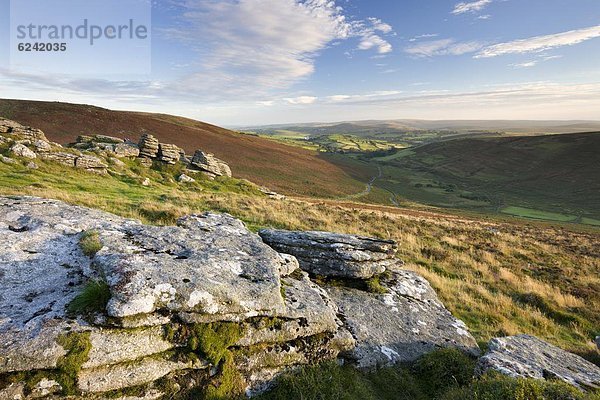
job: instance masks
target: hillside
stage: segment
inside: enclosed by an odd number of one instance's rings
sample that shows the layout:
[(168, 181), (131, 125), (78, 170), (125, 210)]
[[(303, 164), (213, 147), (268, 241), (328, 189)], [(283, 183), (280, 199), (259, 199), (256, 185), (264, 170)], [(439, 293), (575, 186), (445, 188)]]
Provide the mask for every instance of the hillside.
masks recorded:
[(116, 111), (85, 105), (0, 99), (0, 116), (43, 130), (50, 140), (63, 144), (74, 142), (78, 135), (87, 134), (101, 134), (136, 140), (145, 132), (151, 133), (161, 141), (175, 144), (189, 152), (199, 149), (209, 152), (226, 161), (232, 168), (234, 176), (243, 178), (286, 194), (326, 197), (337, 197), (359, 192), (364, 189), (364, 184), (352, 178), (341, 168), (319, 157), (316, 152), (273, 142), (262, 138), (246, 135), (241, 135), (226, 129), (194, 120), (166, 115)]
[(544, 220), (582, 223), (592, 225), (600, 225), (600, 199), (597, 195), (600, 190), (600, 162), (597, 156), (600, 149), (600, 132), (526, 137), (459, 139), (433, 143), (406, 149), (391, 151), (384, 154), (376, 153), (359, 155), (354, 157), (382, 169), (382, 176), (375, 181), (373, 185), (394, 193), (399, 203), (406, 200), (437, 206), (506, 214)]

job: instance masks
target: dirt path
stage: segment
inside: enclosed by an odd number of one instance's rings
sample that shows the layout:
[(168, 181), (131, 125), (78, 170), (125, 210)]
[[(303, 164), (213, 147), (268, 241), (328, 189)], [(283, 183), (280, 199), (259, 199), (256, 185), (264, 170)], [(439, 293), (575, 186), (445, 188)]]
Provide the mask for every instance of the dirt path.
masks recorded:
[(378, 166), (378, 174), (372, 177), (370, 181), (367, 184), (365, 190), (359, 193), (347, 196), (342, 198), (342, 200), (347, 200), (359, 198), (367, 195), (371, 193), (374, 184), (377, 180), (378, 179), (382, 178), (383, 174), (382, 170), (380, 166)]

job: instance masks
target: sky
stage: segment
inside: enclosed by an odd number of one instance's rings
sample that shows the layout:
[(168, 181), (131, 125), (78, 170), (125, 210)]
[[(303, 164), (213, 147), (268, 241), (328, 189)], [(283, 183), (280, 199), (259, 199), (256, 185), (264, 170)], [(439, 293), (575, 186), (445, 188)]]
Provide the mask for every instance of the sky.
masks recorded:
[[(71, 60), (57, 58), (50, 69), (42, 59), (33, 69), (15, 65), (9, 0), (0, 0), (0, 97), (92, 104), (113, 109), (159, 112), (185, 116), (225, 126), (245, 126), (280, 123), (325, 122), (376, 119), (577, 119), (600, 120), (600, 0), (585, 0), (343, 0), (173, 0), (151, 2), (151, 52), (137, 54), (138, 49), (121, 50), (121, 57), (99, 48), (90, 56), (95, 67), (86, 71)], [(124, 19), (133, 11), (126, 8), (113, 8)], [(137, 69), (127, 68), (135, 60), (141, 61)]]

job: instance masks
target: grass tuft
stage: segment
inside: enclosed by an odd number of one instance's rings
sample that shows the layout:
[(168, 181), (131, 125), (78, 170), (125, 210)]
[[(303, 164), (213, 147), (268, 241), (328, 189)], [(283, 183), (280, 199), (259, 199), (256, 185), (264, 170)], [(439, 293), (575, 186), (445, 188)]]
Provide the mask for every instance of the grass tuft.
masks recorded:
[(75, 297), (69, 304), (67, 308), (68, 314), (77, 315), (88, 314), (96, 312), (104, 312), (111, 297), (110, 288), (106, 282), (99, 280), (92, 280), (84, 287), (80, 294)]
[(83, 233), (80, 239), (79, 244), (83, 253), (89, 257), (94, 257), (103, 247), (100, 241), (98, 232), (94, 230), (88, 230)]

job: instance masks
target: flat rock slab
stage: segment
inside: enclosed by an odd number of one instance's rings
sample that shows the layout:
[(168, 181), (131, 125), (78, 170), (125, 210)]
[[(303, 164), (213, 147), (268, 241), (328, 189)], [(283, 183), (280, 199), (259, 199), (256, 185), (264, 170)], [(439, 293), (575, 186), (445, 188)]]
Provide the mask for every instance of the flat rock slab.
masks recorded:
[(395, 242), (364, 237), (324, 232), (307, 232), (276, 230), (261, 230), (259, 234), (267, 244), (280, 252), (295, 256), (298, 260), (302, 269), (312, 274), (330, 277), (336, 277), (362, 279), (367, 279), (384, 272), (386, 268), (395, 263), (395, 254), (397, 246)]
[(490, 340), (488, 352), (478, 362), (478, 372), (483, 373), (489, 370), (493, 370), (512, 377), (543, 379), (559, 379), (582, 389), (600, 388), (600, 368), (584, 359), (550, 344), (535, 337), (526, 335), (496, 338)]
[(178, 226), (161, 227), (138, 225), (117, 230), (100, 232), (100, 240), (104, 246), (97, 254), (94, 261), (106, 276), (112, 296), (106, 311), (110, 316), (120, 318), (134, 317), (159, 311), (174, 313), (180, 312), (207, 315), (239, 315), (244, 318), (257, 315), (272, 316), (284, 311), (284, 305), (280, 290), (279, 272), (285, 262), (281, 256), (262, 242), (259, 237), (246, 229), (242, 222), (229, 215), (208, 214), (185, 217), (178, 221)]
[(336, 287), (330, 287), (326, 290), (339, 308), (339, 315), (357, 342), (355, 349), (345, 355), (360, 368), (370, 368), (414, 361), (425, 354), (440, 348), (455, 347), (473, 355), (479, 355), (479, 347), (463, 322), (455, 318), (451, 314), (439, 301), (435, 292), (424, 278), (410, 271), (400, 271), (392, 273), (393, 277), (386, 284), (390, 287), (387, 294), (373, 294), (355, 289)]

